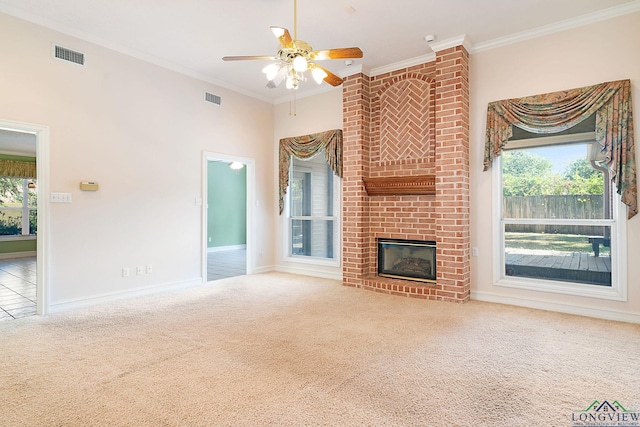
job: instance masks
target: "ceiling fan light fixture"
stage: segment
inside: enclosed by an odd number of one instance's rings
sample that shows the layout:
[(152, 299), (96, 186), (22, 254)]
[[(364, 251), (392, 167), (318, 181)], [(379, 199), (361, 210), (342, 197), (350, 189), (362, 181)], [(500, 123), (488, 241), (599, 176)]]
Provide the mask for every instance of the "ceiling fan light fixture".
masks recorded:
[(276, 62), (272, 64), (268, 65), (262, 69), (262, 71), (266, 76), (269, 81), (270, 81), (274, 80), (277, 75), (279, 70), (279, 66)]
[(293, 60), (292, 63), (294, 70), (298, 72), (302, 72), (306, 71), (308, 67), (308, 63), (306, 58), (304, 56), (300, 55), (296, 55)]
[(321, 84), (323, 81), (328, 75), (325, 71), (320, 68), (316, 67), (312, 67), (311, 73), (313, 77), (317, 84)]

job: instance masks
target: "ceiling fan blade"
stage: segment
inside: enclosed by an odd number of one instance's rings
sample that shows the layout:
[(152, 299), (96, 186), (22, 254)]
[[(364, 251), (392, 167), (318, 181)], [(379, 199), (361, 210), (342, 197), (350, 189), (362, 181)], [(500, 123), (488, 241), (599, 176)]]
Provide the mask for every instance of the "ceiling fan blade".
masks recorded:
[(335, 87), (340, 85), (343, 83), (343, 79), (324, 68), (316, 64), (315, 63), (315, 67), (319, 68), (324, 71), (327, 75), (323, 80), (327, 83)]
[(279, 41), (282, 47), (287, 48), (293, 48), (293, 40), (288, 30), (284, 28), (275, 26), (271, 26), (270, 28), (276, 37)]
[(351, 47), (349, 48), (342, 48), (322, 50), (315, 51), (312, 55), (316, 60), (336, 59), (363, 58), (363, 53), (361, 49), (357, 47)]
[(278, 59), (274, 56), (226, 56), (221, 59), (224, 61), (230, 61), (249, 60), (273, 60)]

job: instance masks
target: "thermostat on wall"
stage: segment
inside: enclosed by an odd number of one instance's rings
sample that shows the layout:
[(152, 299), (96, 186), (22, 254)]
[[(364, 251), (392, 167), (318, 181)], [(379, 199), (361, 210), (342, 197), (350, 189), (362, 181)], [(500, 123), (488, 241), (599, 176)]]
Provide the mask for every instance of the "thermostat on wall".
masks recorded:
[(96, 182), (86, 181), (85, 181), (80, 183), (80, 189), (84, 191), (98, 191), (98, 185)]

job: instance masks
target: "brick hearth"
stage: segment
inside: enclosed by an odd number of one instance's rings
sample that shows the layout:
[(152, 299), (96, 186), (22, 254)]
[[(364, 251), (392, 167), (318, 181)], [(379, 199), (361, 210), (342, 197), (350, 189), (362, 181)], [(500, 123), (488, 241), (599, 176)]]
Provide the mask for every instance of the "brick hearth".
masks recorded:
[[(436, 53), (436, 61), (373, 77), (360, 74), (348, 77), (343, 84), (343, 134), (344, 138), (343, 207), (343, 284), (393, 294), (458, 302), (468, 301), (470, 292), (469, 227), (469, 83), (468, 54), (462, 45)], [(387, 238), (437, 241), (436, 259), (437, 280), (434, 285), (409, 281), (377, 277), (376, 239)], [(363, 180), (428, 175), (435, 176), (435, 194), (403, 195), (368, 195)]]

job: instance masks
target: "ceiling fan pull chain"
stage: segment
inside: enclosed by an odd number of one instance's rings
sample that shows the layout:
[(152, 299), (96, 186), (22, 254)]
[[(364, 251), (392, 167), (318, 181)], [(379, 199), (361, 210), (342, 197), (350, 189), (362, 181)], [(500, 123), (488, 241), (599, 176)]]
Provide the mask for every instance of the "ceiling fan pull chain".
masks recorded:
[(290, 100), (289, 105), (290, 103), (290, 108), (289, 115), (292, 116), (296, 117), (297, 116), (296, 103), (296, 91), (295, 93), (294, 91), (292, 100)]

